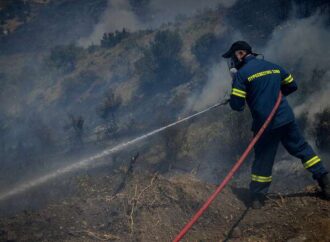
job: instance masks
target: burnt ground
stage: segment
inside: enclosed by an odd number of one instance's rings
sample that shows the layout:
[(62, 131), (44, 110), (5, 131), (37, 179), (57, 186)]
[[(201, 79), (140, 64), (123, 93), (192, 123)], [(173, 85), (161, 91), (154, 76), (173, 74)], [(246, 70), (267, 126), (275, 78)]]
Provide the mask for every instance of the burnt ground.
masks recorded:
[[(170, 241), (178, 232), (204, 201), (214, 190), (216, 186), (203, 183), (191, 175), (178, 175), (168, 178), (156, 173), (152, 174), (139, 172), (130, 174), (126, 171), (118, 171), (111, 175), (97, 176), (80, 175), (76, 180), (78, 187), (77, 193), (61, 201), (55, 202), (37, 211), (26, 211), (20, 212), (13, 216), (0, 219), (0, 241)], [(287, 196), (272, 195), (262, 210), (253, 210), (245, 208), (247, 189), (230, 186), (226, 189), (213, 203), (207, 211), (193, 227), (186, 236), (184, 241), (306, 241), (330, 241), (330, 203), (318, 197), (314, 187), (310, 187), (304, 192)]]

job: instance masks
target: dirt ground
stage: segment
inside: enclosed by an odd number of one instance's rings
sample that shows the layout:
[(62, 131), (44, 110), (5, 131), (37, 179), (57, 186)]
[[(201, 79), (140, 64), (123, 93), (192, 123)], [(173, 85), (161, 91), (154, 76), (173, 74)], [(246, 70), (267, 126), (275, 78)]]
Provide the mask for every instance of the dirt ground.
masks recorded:
[[(171, 241), (185, 224), (214, 190), (216, 186), (203, 183), (191, 175), (179, 175), (169, 178), (156, 174), (143, 173), (131, 174), (119, 172), (108, 176), (79, 176), (76, 181), (79, 187), (78, 193), (62, 201), (51, 204), (35, 212), (23, 211), (14, 216), (0, 219), (0, 241)], [(264, 208), (257, 210), (248, 209), (246, 205), (247, 189), (229, 186), (214, 202), (206, 212), (187, 234), (183, 241), (317, 241), (330, 241), (330, 202), (320, 199), (313, 187), (309, 188), (305, 192), (288, 196), (272, 195)]]

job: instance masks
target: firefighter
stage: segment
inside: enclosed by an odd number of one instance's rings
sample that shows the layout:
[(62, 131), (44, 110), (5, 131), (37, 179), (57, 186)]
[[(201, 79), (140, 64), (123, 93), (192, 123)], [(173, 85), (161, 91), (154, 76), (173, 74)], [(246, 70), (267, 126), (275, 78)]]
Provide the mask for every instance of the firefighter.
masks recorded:
[(250, 45), (244, 41), (238, 41), (233, 43), (229, 50), (222, 56), (229, 60), (231, 73), (233, 78), (230, 100), (230, 105), (233, 110), (239, 111), (243, 111), (246, 101), (250, 109), (253, 120), (252, 131), (256, 134), (266, 120), (274, 106), (280, 92), (282, 92), (283, 96), (276, 114), (269, 126), (254, 148), (255, 154), (255, 158), (252, 166), (251, 183), (250, 181), (251, 204), (252, 208), (259, 208), (263, 206), (270, 185), (272, 180), (272, 168), (279, 143), (281, 142), (288, 152), (292, 155), (300, 159), (304, 167), (313, 174), (313, 178), (317, 181), (321, 188), (323, 194), (326, 199), (330, 199), (330, 185), (328, 172), (323, 165), (320, 158), (305, 140), (301, 133), (295, 120), (294, 114), (285, 97), (297, 90), (297, 85), (292, 75), (278, 65), (272, 63), (262, 59), (256, 58), (257, 54), (253, 53)]

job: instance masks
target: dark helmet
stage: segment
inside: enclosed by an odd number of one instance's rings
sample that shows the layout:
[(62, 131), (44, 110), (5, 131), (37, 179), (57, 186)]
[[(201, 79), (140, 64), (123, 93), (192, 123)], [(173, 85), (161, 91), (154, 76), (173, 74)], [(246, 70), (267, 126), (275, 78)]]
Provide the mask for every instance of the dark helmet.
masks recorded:
[(247, 51), (248, 55), (249, 54), (257, 55), (253, 53), (252, 52), (252, 48), (247, 42), (243, 41), (238, 41), (233, 43), (228, 51), (221, 56), (225, 58), (230, 58), (234, 55), (235, 51), (239, 50), (243, 50)]

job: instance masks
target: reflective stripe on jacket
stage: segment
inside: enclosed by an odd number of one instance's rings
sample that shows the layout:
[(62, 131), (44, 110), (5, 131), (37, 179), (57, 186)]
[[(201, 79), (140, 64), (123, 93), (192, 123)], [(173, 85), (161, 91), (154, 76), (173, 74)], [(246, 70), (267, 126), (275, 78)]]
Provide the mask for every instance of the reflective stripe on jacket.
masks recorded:
[[(262, 126), (275, 104), (279, 91), (281, 91), (286, 96), (298, 89), (297, 86), (292, 76), (281, 67), (277, 65), (261, 59), (258, 59), (254, 56), (250, 55), (244, 58), (244, 64), (235, 75), (233, 79), (230, 102), (230, 106), (235, 110), (240, 111), (244, 110), (245, 102), (246, 101), (250, 109), (253, 119), (252, 131), (257, 131)], [(285, 97), (284, 96), (278, 110), (270, 127), (272, 129), (280, 127), (294, 120), (294, 114)]]

